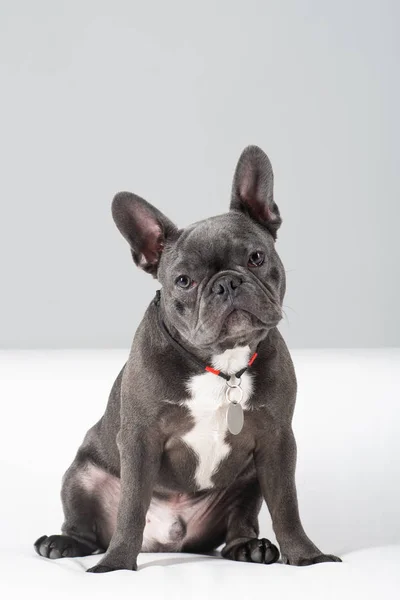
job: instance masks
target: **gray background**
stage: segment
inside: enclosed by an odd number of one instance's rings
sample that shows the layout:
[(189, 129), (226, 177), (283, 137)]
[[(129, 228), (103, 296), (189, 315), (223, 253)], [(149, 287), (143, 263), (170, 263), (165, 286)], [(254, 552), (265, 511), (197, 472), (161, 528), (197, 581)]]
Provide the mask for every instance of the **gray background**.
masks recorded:
[(281, 328), (291, 347), (363, 347), (400, 345), (399, 298), (399, 71), (398, 1), (195, 1), (0, 1), (0, 55), (1, 95), (0, 130), (1, 175), (0, 179), (1, 347), (128, 347), (135, 328), (157, 285), (133, 266), (126, 244), (111, 222), (110, 203), (115, 192), (125, 188), (144, 196), (181, 225), (227, 210), (231, 180), (237, 158), (245, 144), (256, 143), (267, 151), (275, 169), (276, 199), (284, 219), (277, 247), (288, 271), (287, 318)]

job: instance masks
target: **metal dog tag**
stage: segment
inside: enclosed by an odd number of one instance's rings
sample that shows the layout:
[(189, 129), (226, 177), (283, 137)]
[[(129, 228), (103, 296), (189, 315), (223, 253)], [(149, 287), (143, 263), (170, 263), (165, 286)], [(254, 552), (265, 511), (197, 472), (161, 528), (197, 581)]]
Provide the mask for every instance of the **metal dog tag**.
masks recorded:
[(226, 393), (226, 398), (228, 402), (227, 413), (227, 426), (230, 432), (234, 435), (236, 435), (240, 433), (243, 427), (244, 421), (244, 415), (242, 407), (240, 403), (243, 396), (243, 391), (239, 385), (233, 385), (227, 384)]
[(227, 411), (227, 426), (230, 432), (234, 435), (236, 435), (240, 433), (243, 427), (244, 421), (244, 415), (242, 407), (239, 403), (229, 403)]

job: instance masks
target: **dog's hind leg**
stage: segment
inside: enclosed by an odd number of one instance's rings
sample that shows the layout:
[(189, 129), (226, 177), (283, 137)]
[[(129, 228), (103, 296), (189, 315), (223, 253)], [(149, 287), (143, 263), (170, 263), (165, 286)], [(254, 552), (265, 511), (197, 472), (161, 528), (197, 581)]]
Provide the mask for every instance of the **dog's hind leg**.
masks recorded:
[(102, 469), (87, 461), (83, 462), (77, 458), (68, 470), (64, 477), (61, 495), (65, 518), (62, 528), (62, 535), (41, 536), (35, 543), (34, 547), (38, 554), (44, 557), (53, 559), (67, 557), (86, 556), (106, 549), (112, 536), (119, 499), (119, 479), (107, 473)]

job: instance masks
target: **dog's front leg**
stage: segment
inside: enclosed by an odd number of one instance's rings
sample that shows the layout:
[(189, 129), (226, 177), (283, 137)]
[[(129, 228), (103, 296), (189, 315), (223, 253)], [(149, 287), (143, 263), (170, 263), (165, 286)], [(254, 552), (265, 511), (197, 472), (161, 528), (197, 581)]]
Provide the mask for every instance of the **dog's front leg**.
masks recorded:
[(153, 489), (159, 469), (162, 452), (160, 437), (151, 433), (136, 425), (126, 425), (121, 427), (117, 440), (120, 452), (121, 468), (121, 492), (116, 527), (107, 551), (98, 564), (87, 571), (99, 573), (122, 569), (137, 570), (137, 556), (141, 549), (147, 511), (150, 504)]
[(291, 427), (279, 425), (267, 433), (263, 439), (259, 440), (255, 454), (255, 461), (259, 483), (264, 497), (269, 509), (275, 534), (281, 550), (282, 561), (287, 564), (303, 566), (321, 562), (339, 562), (340, 559), (332, 555), (323, 554), (312, 542), (306, 534), (300, 520), (295, 482), (296, 448), (295, 439)]

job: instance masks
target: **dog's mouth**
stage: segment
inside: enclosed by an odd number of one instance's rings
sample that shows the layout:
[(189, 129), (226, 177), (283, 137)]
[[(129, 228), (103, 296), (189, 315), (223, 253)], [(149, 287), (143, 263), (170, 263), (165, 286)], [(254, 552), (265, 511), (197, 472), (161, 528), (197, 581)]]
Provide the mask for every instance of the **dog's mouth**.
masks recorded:
[(224, 329), (234, 329), (245, 326), (247, 324), (251, 324), (256, 317), (247, 311), (243, 309), (239, 308), (233, 308), (231, 312), (225, 317), (221, 330), (221, 334)]
[(213, 335), (213, 339), (208, 341), (207, 346), (217, 344), (220, 348), (233, 347), (237, 345), (248, 345), (253, 339), (260, 339), (262, 332), (278, 323), (266, 324), (254, 314), (242, 308), (233, 308), (221, 321), (220, 328), (215, 328)]
[(237, 335), (241, 335), (246, 332), (249, 332), (255, 329), (265, 328), (265, 324), (254, 314), (242, 308), (233, 308), (225, 318), (223, 321), (218, 337), (221, 338), (227, 336), (231, 337)]
[(265, 326), (270, 327), (278, 324), (281, 318), (281, 309), (275, 308), (268, 313), (261, 315), (257, 314), (256, 312), (243, 307), (233, 305), (231, 311), (223, 317), (223, 323), (222, 327), (229, 326), (236, 327), (243, 323), (244, 326), (265, 327)]
[(205, 348), (217, 343), (224, 343), (228, 341), (235, 344), (239, 340), (249, 340), (258, 335), (263, 331), (271, 328), (277, 325), (281, 319), (281, 310), (277, 303), (271, 301), (263, 303), (257, 302), (254, 299), (248, 298), (235, 298), (229, 306), (224, 306), (218, 317), (211, 311), (204, 311), (201, 319), (196, 328), (195, 335), (197, 337), (196, 345)]

